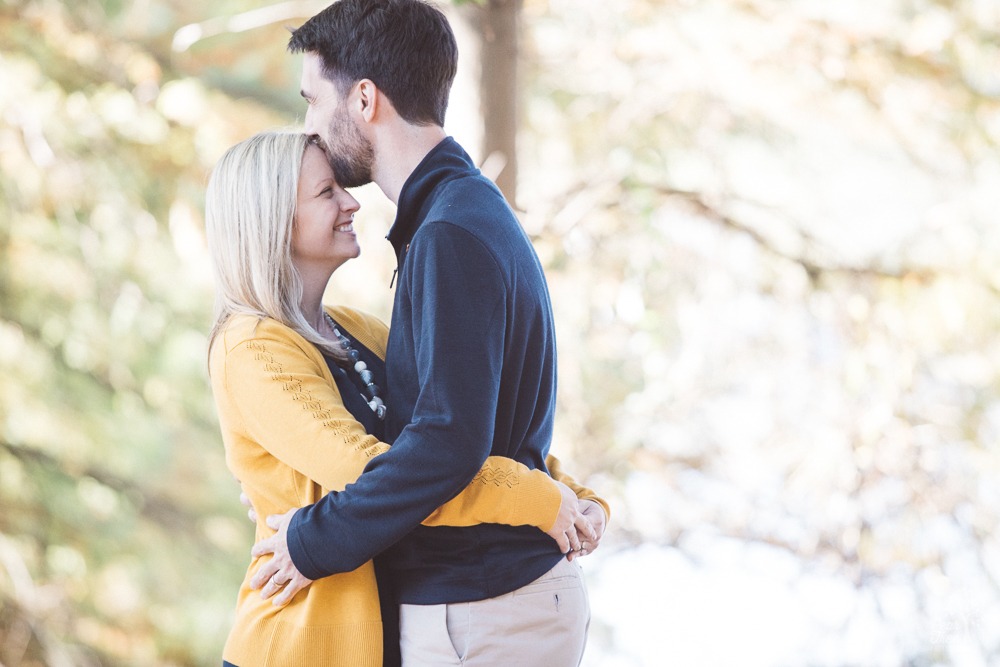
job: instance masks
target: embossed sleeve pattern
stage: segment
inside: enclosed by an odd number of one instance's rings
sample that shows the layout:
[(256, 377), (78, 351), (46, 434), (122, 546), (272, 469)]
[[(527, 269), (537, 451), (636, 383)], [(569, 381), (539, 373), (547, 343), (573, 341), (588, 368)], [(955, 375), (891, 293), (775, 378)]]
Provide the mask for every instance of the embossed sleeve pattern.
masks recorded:
[(517, 461), (506, 457), (490, 456), (466, 488), (454, 498), (437, 509), (421, 523), (428, 525), (470, 526), (482, 523), (494, 523), (510, 525), (530, 525), (546, 530), (552, 526), (557, 517), (561, 501), (561, 496), (551, 477), (543, 471), (530, 469)]
[(226, 353), (226, 388), (241, 417), (247, 437), (258, 443), (269, 453), (287, 465), (330, 490), (341, 490), (349, 483), (355, 481), (371, 458), (387, 450), (388, 446), (366, 432), (345, 407), (335, 386), (325, 376), (317, 361), (322, 359), (317, 353), (315, 359), (293, 344), (282, 340), (258, 338), (238, 343)]
[(500, 523), (510, 525), (532, 525), (544, 530), (551, 528), (557, 517), (562, 497), (552, 482), (553, 478), (567, 485), (580, 500), (591, 500), (599, 504), (610, 518), (609, 504), (591, 489), (579, 484), (563, 470), (561, 462), (554, 456), (548, 455), (545, 462), (551, 474), (538, 470), (532, 470), (512, 459), (493, 456), (489, 457), (467, 488), (453, 500), (440, 507), (424, 521), (424, 525), (442, 525), (465, 526), (481, 523)]

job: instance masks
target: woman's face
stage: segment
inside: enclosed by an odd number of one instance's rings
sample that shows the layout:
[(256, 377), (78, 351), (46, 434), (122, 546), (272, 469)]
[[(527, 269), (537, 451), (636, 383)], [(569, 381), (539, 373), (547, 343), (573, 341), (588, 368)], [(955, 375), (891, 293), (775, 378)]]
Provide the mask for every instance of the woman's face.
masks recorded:
[(297, 194), (297, 213), (292, 234), (292, 257), (300, 271), (309, 267), (334, 270), (346, 261), (359, 255), (360, 249), (353, 227), (353, 216), (360, 206), (353, 196), (337, 184), (324, 152), (316, 146), (308, 145), (303, 156)]

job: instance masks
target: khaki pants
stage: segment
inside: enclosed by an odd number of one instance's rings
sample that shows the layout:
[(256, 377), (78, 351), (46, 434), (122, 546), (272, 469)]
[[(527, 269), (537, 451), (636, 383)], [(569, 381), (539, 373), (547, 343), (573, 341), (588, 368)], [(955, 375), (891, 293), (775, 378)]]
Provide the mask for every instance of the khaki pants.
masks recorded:
[(510, 666), (576, 667), (582, 659), (590, 617), (588, 596), (579, 566), (563, 558), (552, 570), (533, 582), (513, 592), (494, 598), (474, 602), (436, 605), (401, 605), (401, 648), (404, 667), (461, 666), (475, 667)]

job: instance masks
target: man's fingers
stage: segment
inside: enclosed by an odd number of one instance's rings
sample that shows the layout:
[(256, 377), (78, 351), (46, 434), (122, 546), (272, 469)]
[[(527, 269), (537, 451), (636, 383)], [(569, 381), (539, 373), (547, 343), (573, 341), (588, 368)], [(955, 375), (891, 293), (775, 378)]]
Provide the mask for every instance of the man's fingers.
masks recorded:
[(271, 579), (277, 572), (277, 565), (271, 561), (263, 563), (251, 579), (250, 584), (250, 588), (254, 590), (264, 588), (270, 584)]
[(274, 542), (275, 544), (277, 537), (273, 536), (262, 540), (254, 545), (251, 551), (251, 555), (254, 557), (259, 557), (268, 554), (273, 554), (275, 550)]
[(286, 523), (290, 522), (297, 509), (293, 509), (283, 514), (274, 514), (267, 517), (266, 524), (275, 531), (281, 531)]
[(307, 587), (312, 581), (301, 576), (295, 577), (281, 589), (280, 593), (273, 598), (272, 604), (279, 607), (287, 605), (293, 599), (296, 594)]
[(267, 599), (280, 592), (286, 583), (286, 579), (282, 579), (283, 575), (279, 572), (277, 572), (271, 576), (261, 590), (260, 595), (262, 599)]

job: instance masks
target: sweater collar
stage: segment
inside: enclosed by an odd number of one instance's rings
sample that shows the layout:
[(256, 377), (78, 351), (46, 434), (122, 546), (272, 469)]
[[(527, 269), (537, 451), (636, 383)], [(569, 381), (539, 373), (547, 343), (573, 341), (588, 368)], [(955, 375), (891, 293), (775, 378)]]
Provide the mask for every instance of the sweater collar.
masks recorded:
[(395, 220), (386, 238), (390, 241), (398, 258), (406, 245), (410, 242), (427, 213), (435, 189), (444, 182), (463, 176), (478, 174), (478, 170), (468, 155), (450, 135), (437, 144), (423, 159), (409, 176), (401, 189)]

